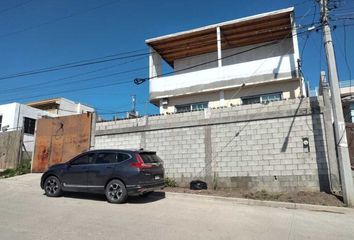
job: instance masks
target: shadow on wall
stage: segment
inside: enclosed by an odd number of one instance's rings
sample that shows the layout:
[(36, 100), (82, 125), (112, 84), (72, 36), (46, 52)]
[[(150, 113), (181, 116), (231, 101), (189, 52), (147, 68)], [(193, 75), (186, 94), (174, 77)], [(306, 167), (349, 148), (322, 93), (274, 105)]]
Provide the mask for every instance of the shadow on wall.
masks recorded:
[(318, 99), (310, 102), (311, 110), (312, 126), (314, 138), (316, 155), (316, 160), (318, 172), (319, 180), (320, 191), (331, 193), (330, 188), (329, 175), (328, 168), (328, 164), (326, 159), (324, 135), (324, 126), (322, 126), (320, 110)]
[(286, 136), (281, 149), (281, 152), (286, 152), (287, 150), (288, 145), (289, 141), (289, 138), (294, 124), (297, 114), (298, 116), (299, 109), (303, 101), (303, 98), (301, 98), (299, 103), (292, 120), (291, 125), (290, 124), (289, 130), (287, 134), (287, 136)]
[[(322, 124), (321, 119), (320, 109), (317, 97), (315, 100), (310, 100), (311, 113), (312, 129), (308, 126), (312, 131), (314, 137), (314, 141), (315, 145), (311, 150), (311, 146), (308, 147), (308, 151), (316, 151), (316, 160), (318, 172), (319, 182), (320, 191), (330, 193), (330, 186), (328, 168), (325, 151), (324, 132)], [(286, 152), (288, 147), (290, 135), (292, 131), (295, 120), (299, 112), (300, 107), (303, 101), (303, 97), (299, 103), (294, 115), (286, 137), (285, 138), (280, 152)], [(307, 138), (309, 136), (302, 136)]]

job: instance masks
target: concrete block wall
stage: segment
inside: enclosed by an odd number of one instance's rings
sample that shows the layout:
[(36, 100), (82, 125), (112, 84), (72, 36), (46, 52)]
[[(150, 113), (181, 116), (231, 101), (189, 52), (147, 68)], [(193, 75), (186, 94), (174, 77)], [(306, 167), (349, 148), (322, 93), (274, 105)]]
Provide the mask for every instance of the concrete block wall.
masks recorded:
[[(318, 191), (328, 188), (328, 167), (323, 118), (322, 114), (323, 106), (321, 98), (305, 98), (273, 102), (266, 105), (262, 104), (247, 105), (176, 114), (145, 117), (141, 118), (97, 123), (95, 135), (95, 148), (142, 148), (156, 151), (164, 161), (167, 176), (173, 178), (182, 186), (187, 186), (192, 179), (201, 179), (207, 181), (210, 185), (215, 184), (219, 187), (230, 187), (242, 190), (292, 191)], [(304, 147), (303, 139), (308, 139), (310, 148)]]

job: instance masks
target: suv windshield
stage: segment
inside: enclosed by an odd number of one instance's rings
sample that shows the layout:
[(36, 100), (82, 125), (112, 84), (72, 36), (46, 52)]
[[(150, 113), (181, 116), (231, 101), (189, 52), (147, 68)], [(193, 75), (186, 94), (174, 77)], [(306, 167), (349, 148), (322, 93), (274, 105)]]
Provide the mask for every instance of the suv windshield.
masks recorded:
[(142, 158), (145, 164), (146, 163), (159, 163), (163, 161), (155, 154), (157, 153), (151, 152), (142, 152), (138, 154), (142, 157)]

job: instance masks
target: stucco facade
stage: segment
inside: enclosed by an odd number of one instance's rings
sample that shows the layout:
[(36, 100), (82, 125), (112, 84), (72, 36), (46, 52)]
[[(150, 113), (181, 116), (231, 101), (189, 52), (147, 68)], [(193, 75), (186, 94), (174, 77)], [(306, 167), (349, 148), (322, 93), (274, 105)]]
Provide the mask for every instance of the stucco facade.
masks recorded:
[[(259, 103), (299, 97), (305, 95), (303, 80), (300, 76), (298, 70), (299, 52), (295, 26), (293, 8), (289, 8), (222, 23), (146, 40), (150, 48), (150, 101), (160, 108), (160, 113), (164, 114), (176, 112), (197, 110), (201, 108), (211, 108), (253, 103)], [(165, 74), (162, 70), (162, 61), (167, 62), (173, 69), (173, 74)]]
[[(0, 124), (1, 126), (0, 131), (8, 131), (19, 130), (23, 128), (25, 124), (29, 125), (34, 124), (36, 120), (45, 116), (53, 117), (55, 115), (45, 111), (33, 108), (23, 104), (17, 103), (11, 103), (9, 104), (0, 105), (0, 116), (1, 120)], [(32, 152), (34, 148), (34, 141), (35, 137), (33, 133), (25, 131), (24, 133), (23, 142), (27, 152)], [(27, 123), (26, 119), (30, 119), (31, 123)], [(35, 127), (33, 126), (28, 126), (28, 128)]]

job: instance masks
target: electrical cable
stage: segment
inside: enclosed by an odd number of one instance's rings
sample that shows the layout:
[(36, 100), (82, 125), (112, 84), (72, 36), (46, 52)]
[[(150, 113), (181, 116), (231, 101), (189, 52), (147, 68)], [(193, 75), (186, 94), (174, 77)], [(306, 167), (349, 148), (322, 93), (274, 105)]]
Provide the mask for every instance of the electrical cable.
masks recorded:
[[(43, 94), (33, 96), (22, 98), (15, 98), (4, 100), (2, 101), (13, 101), (17, 100), (17, 101), (25, 99), (29, 99), (33, 98), (46, 96), (61, 93), (73, 92), (78, 91), (87, 90), (95, 88), (99, 88), (117, 85), (128, 83), (130, 82), (128, 81), (125, 81), (121, 82), (113, 83), (111, 84), (97, 85), (84, 88), (72, 89), (54, 92)], [(238, 55), (243, 53), (251, 51), (258, 48), (270, 45), (273, 45), (280, 41), (281, 40), (276, 40), (278, 41), (271, 42), (252, 48), (237, 53), (229, 56), (223, 57), (225, 58)], [(306, 33), (304, 32), (299, 32), (295, 34), (298, 35)], [(190, 69), (197, 67), (195, 66), (191, 66), (186, 69)], [(197, 66), (206, 64), (208, 63), (205, 63), (201, 64), (197, 64), (199, 65)], [(214, 60), (210, 62), (217, 61), (218, 60)], [(184, 71), (185, 69), (181, 69), (181, 71)]]
[(46, 73), (65, 69), (69, 69), (79, 67), (87, 66), (95, 64), (103, 63), (120, 60), (130, 58), (136, 57), (143, 56), (147, 55), (147, 53), (142, 53), (144, 54), (136, 54), (122, 57), (118, 57), (107, 59), (100, 60), (87, 62), (70, 65), (68, 64), (58, 65), (57, 67), (40, 69), (32, 72), (28, 72), (20, 73), (12, 75), (4, 76), (0, 76), (0, 80), (4, 80), (9, 79), (20, 77), (33, 75), (42, 73)]
[[(4, 76), (0, 76), (0, 80), (12, 79), (15, 78), (34, 75), (39, 74), (62, 70), (70, 69), (74, 68), (81, 67), (98, 64), (114, 61), (130, 58), (149, 55), (151, 53), (137, 53), (138, 52), (145, 50), (146, 49), (140, 49), (134, 51), (124, 52), (113, 54), (106, 56), (89, 59), (72, 62), (67, 63), (38, 69), (7, 75)], [(200, 47), (202, 47), (205, 42), (201, 44), (200, 43), (196, 44)], [(136, 53), (138, 54), (131, 54), (133, 55), (121, 56), (124, 55), (133, 53)], [(160, 52), (164, 54), (169, 53), (169, 51), (168, 51), (164, 52)], [(170, 51), (174, 51), (179, 50), (175, 48), (174, 49)], [(304, 28), (307, 26), (303, 26), (300, 28)], [(191, 48), (194, 45), (190, 45)]]
[[(134, 81), (135, 84), (138, 85), (148, 80), (149, 80), (163, 76), (169, 75), (188, 70), (193, 69), (197, 67), (203, 66), (211, 63), (216, 62), (220, 60), (225, 59), (232, 57), (248, 52), (253, 51), (253, 50), (267, 46), (278, 44), (280, 42), (284, 40), (284, 39), (280, 40), (277, 40), (266, 43), (262, 45), (256, 46), (252, 48), (242, 51), (226, 56), (198, 64), (181, 69), (174, 71), (172, 71), (162, 74), (152, 77), (142, 78), (136, 78)], [(292, 33), (288, 34), (287, 38), (293, 37), (293, 36), (302, 34), (307, 32), (309, 30), (305, 30), (307, 31), (297, 33), (294, 35), (290, 34)]]
[(6, 99), (7, 102), (18, 101), (40, 97), (43, 97), (56, 94), (64, 93), (75, 92), (100, 88), (113, 86), (126, 84), (131, 83), (131, 80), (124, 80), (126, 81), (122, 81), (114, 83), (101, 85), (97, 85), (89, 87), (84, 88), (72, 89), (65, 90), (49, 93), (36, 95), (34, 96), (19, 98)]
[[(309, 37), (311, 33), (312, 32), (308, 32), (306, 35), (306, 38), (304, 44), (300, 53), (300, 58), (303, 64), (303, 54), (306, 47), (307, 42), (308, 42)], [(317, 5), (314, 1), (314, 12), (312, 20), (312, 24), (313, 26), (315, 22), (315, 18), (317, 14), (316, 15)]]
[[(38, 83), (25, 85), (20, 87), (14, 88), (3, 89), (3, 90), (0, 94), (0, 95), (4, 94), (8, 94), (19, 91), (20, 90), (27, 90), (31, 88), (37, 87), (41, 87), (53, 84), (55, 82), (60, 81), (60, 84), (67, 83), (74, 83), (77, 81), (61, 81), (64, 80), (70, 79), (86, 75), (97, 72), (102, 71), (120, 66), (137, 61), (143, 59), (142, 57), (136, 59), (118, 64), (108, 66), (94, 70), (64, 77), (53, 80), (40, 82)], [(78, 80), (79, 82), (84, 80)], [(132, 71), (136, 71), (134, 70), (132, 69)], [(125, 73), (127, 72), (123, 72), (121, 73)]]
[(75, 17), (101, 8), (115, 4), (117, 4), (119, 1), (114, 0), (91, 8), (85, 10), (70, 14), (66, 16), (61, 17), (51, 20), (44, 22), (40, 24), (35, 25), (25, 28), (11, 32), (0, 35), (0, 38), (2, 38), (25, 32), (42, 27), (48, 25), (59, 22), (65, 20), (69, 18)]
[(21, 7), (28, 4), (33, 1), (35, 0), (29, 0), (24, 2), (23, 2), (15, 5), (6, 9), (0, 10), (0, 14), (2, 14), (8, 11)]

